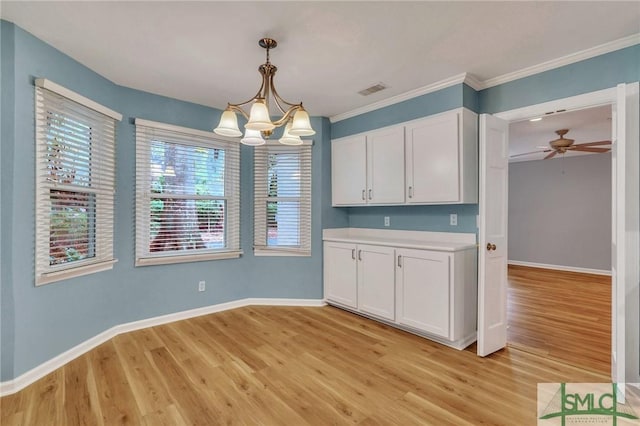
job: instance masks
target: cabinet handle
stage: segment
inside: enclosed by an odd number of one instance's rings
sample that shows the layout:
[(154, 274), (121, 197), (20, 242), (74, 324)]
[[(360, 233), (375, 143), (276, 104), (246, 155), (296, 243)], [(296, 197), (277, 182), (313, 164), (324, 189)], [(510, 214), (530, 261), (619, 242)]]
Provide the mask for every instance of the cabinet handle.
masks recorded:
[(372, 198), (372, 189), (369, 189), (369, 200), (373, 199)]
[(358, 260), (362, 261), (362, 250), (358, 250)]
[(356, 249), (354, 249), (356, 248), (352, 249), (352, 259), (355, 260), (356, 258)]
[(411, 198), (413, 197), (413, 187), (411, 186), (409, 186), (408, 191), (408, 197)]
[(365, 189), (363, 189), (362, 192), (362, 200), (366, 200), (365, 193)]
[(402, 256), (400, 255), (398, 255), (397, 260), (397, 265), (398, 267), (402, 267), (401, 260)]

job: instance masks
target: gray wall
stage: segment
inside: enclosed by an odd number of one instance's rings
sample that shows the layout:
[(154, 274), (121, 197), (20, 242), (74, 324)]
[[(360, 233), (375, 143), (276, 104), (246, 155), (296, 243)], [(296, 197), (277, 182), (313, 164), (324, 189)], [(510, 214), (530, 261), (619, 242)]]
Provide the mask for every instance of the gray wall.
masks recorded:
[(611, 270), (611, 155), (607, 153), (574, 157), (513, 163), (509, 164), (509, 243), (508, 252), (509, 260), (604, 270)]

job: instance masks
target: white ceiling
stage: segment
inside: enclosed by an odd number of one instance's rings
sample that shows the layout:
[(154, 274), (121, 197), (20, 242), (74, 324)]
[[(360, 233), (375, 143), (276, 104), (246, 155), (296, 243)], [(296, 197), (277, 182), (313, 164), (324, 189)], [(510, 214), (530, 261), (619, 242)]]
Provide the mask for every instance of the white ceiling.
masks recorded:
[[(146, 2), (109, 1), (105, 2), (1, 1), (1, 18), (13, 22), (114, 82), (121, 85), (218, 108), (224, 108), (227, 102), (241, 102), (254, 95), (259, 85), (258, 66), (264, 62), (264, 51), (256, 42), (265, 35), (275, 38), (279, 44), (270, 59), (279, 69), (275, 84), (283, 98), (292, 102), (302, 101), (312, 115), (333, 116), (467, 72), (484, 81), (640, 32), (640, 6), (638, 2), (394, 2), (184, 2), (180, 1)], [(356, 92), (382, 81), (390, 88), (364, 98)]]
[[(509, 128), (509, 150), (511, 155), (536, 151), (540, 152), (509, 159), (512, 162), (542, 160), (548, 153), (541, 152), (549, 147), (549, 142), (559, 137), (554, 131), (561, 129), (570, 129), (565, 138), (574, 139), (574, 144), (608, 140), (612, 139), (612, 109), (610, 105), (598, 107), (574, 111), (564, 112), (546, 116), (540, 121), (532, 122), (528, 120), (511, 124)], [(584, 155), (598, 155), (592, 153), (573, 151), (567, 151), (563, 156), (570, 157)], [(562, 155), (556, 155), (553, 159), (562, 158)], [(603, 148), (608, 147), (604, 144)]]

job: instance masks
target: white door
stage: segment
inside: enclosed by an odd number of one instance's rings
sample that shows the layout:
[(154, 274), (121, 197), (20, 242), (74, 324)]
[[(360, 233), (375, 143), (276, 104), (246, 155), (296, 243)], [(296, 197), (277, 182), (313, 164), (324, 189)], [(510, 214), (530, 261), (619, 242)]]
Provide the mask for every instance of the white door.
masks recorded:
[(506, 346), (507, 328), (507, 231), (508, 197), (508, 122), (487, 114), (481, 114), (479, 124), (479, 245), (478, 268), (478, 335), (477, 352), (479, 356), (485, 356)]
[(640, 207), (638, 158), (639, 154), (639, 128), (638, 119), (640, 107), (638, 83), (618, 85), (614, 115), (615, 119), (612, 152), (613, 207), (612, 224), (613, 228), (612, 263), (612, 334), (612, 381), (620, 383), (640, 383), (639, 348), (639, 282), (640, 278), (639, 251), (639, 235)]
[(366, 185), (367, 169), (366, 137), (363, 135), (333, 141), (331, 146), (332, 150), (331, 161), (332, 159), (332, 201), (333, 205), (354, 205), (366, 203)]
[(405, 173), (405, 156), (404, 127), (395, 127), (370, 133), (367, 137), (367, 155), (368, 159), (367, 172), (367, 180), (368, 184), (367, 193), (368, 202), (373, 204), (392, 203), (404, 203)]
[(459, 171), (460, 165), (458, 113), (450, 113), (434, 117), (426, 118), (407, 126), (406, 130), (407, 146), (406, 164), (407, 170), (407, 203), (415, 203), (455, 202), (460, 200), (460, 180)]
[(395, 320), (395, 268), (394, 264), (395, 256), (395, 249), (391, 247), (364, 245), (358, 245), (358, 307), (360, 311), (382, 318), (389, 320)]
[(399, 249), (396, 253), (396, 317), (398, 323), (441, 336), (448, 339), (450, 335), (449, 315), (450, 311), (450, 269), (451, 255), (447, 253), (423, 250)]
[(324, 243), (324, 294), (326, 299), (351, 308), (357, 308), (357, 274), (356, 251), (356, 244), (332, 242), (328, 241)]

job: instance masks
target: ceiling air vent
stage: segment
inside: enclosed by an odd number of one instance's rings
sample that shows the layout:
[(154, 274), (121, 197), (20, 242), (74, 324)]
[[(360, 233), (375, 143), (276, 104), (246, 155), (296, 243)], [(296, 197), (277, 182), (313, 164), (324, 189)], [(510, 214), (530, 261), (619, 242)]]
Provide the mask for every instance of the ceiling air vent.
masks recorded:
[(358, 92), (359, 94), (363, 96), (367, 96), (372, 94), (383, 90), (387, 88), (385, 84), (380, 82)]

